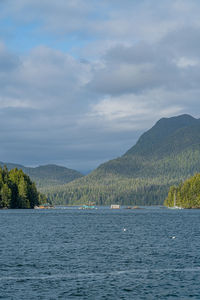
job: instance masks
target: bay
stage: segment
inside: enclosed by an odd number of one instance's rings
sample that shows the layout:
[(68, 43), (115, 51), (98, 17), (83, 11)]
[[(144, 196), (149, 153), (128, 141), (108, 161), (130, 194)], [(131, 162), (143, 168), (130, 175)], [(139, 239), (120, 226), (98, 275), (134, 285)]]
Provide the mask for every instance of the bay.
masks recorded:
[(113, 299), (200, 299), (200, 210), (174, 210), (152, 207), (142, 209), (128, 210), (124, 209), (114, 210), (104, 207), (97, 210), (80, 210), (73, 208), (46, 210), (0, 210), (0, 299)]

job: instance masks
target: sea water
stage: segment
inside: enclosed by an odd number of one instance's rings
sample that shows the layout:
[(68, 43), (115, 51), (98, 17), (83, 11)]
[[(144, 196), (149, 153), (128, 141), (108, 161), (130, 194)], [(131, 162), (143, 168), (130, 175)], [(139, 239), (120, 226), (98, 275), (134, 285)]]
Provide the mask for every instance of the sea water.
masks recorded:
[(114, 210), (107, 208), (100, 208), (96, 210), (79, 210), (75, 208), (44, 210), (0, 210), (0, 299), (90, 299), (94, 300), (103, 299), (182, 299), (200, 299), (200, 210), (173, 210), (155, 207), (129, 210), (124, 209)]

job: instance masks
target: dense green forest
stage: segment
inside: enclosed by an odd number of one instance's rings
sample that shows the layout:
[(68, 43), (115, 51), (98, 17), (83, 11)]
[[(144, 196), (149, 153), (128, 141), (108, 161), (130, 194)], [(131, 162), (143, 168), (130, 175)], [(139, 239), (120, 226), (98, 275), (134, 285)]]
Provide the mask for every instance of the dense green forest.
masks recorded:
[(19, 170), (16, 168), (9, 171), (5, 165), (4, 169), (0, 168), (0, 208), (14, 208), (12, 209), (21, 208), (34, 208), (35, 205), (46, 202), (46, 196), (38, 192), (34, 183), (30, 180), (29, 176), (24, 173), (21, 169)]
[(200, 174), (196, 174), (182, 183), (180, 183), (178, 187), (174, 186), (171, 186), (167, 197), (165, 200), (164, 205), (168, 207), (172, 207), (176, 206), (184, 208), (200, 208)]
[(101, 165), (89, 175), (73, 181), (65, 185), (55, 187), (51, 187), (42, 189), (53, 203), (62, 204), (73, 204), (88, 203), (88, 201), (93, 201), (98, 205), (108, 205), (112, 203), (136, 205), (143, 205), (162, 204), (167, 195), (170, 186), (179, 184), (182, 181), (200, 171), (200, 120), (194, 118), (188, 115), (181, 115), (181, 116), (170, 118), (164, 118), (160, 120), (148, 131), (143, 134), (135, 145), (121, 157), (110, 161)]
[(11, 163), (6, 163), (0, 162), (0, 166), (2, 166), (6, 165), (9, 171), (10, 170), (14, 168), (22, 169), (24, 173), (26, 173), (31, 179), (31, 180), (35, 182), (37, 186), (37, 188), (60, 185), (65, 184), (83, 176), (82, 174), (77, 171), (65, 167), (54, 165), (47, 165), (35, 167), (26, 167), (22, 165), (19, 165)]

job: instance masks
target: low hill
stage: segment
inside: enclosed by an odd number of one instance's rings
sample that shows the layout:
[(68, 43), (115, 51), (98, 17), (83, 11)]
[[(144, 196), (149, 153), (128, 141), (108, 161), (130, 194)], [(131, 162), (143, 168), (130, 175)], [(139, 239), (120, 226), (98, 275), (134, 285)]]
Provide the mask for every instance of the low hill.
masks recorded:
[(26, 173), (36, 184), (38, 188), (44, 188), (49, 186), (53, 186), (65, 184), (83, 176), (82, 174), (77, 171), (63, 167), (55, 165), (47, 165), (35, 167), (36, 168), (30, 167), (26, 167), (22, 165), (17, 164), (0, 162), (1, 167), (2, 166), (6, 165), (9, 170), (13, 169), (14, 168), (22, 169), (24, 173)]
[(101, 165), (89, 175), (62, 186), (49, 188), (45, 190), (51, 200), (60, 203), (73, 204), (86, 203), (89, 201), (93, 201), (100, 205), (108, 205), (112, 203), (139, 205), (143, 205), (162, 204), (167, 195), (169, 187), (174, 184), (177, 184), (200, 170), (200, 120), (188, 115), (183, 115), (175, 117), (161, 119), (149, 130), (141, 136), (135, 146), (130, 149), (121, 157), (110, 161)]

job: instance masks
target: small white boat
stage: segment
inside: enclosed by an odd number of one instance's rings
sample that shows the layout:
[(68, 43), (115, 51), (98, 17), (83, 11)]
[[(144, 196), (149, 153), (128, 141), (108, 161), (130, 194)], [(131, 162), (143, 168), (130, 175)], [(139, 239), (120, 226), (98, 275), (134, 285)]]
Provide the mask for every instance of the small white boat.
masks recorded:
[(169, 207), (167, 208), (174, 209), (184, 209), (181, 207), (176, 205), (176, 191), (174, 194), (174, 206), (173, 207)]

